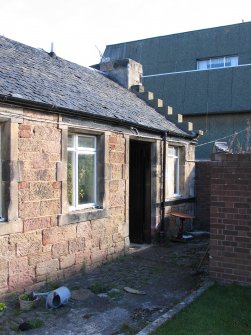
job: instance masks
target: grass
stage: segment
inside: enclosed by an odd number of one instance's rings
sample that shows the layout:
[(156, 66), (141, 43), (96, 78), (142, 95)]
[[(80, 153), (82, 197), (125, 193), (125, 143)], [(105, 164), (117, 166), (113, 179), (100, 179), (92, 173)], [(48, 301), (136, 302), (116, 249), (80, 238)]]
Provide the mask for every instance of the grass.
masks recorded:
[(44, 322), (42, 320), (38, 319), (33, 319), (24, 322), (19, 325), (12, 326), (11, 329), (16, 332), (23, 331), (27, 331), (33, 329), (37, 329), (43, 326), (44, 324)]
[(103, 283), (96, 281), (98, 282), (96, 282), (89, 287), (89, 288), (92, 292), (96, 294), (102, 293), (106, 293), (112, 288), (108, 286), (103, 284)]
[(110, 289), (112, 290), (108, 291), (108, 297), (112, 300), (119, 300), (123, 297), (124, 293), (122, 290), (116, 289)]
[(112, 300), (118, 300), (122, 298), (124, 294), (124, 292), (114, 287), (109, 286), (104, 284), (100, 282), (96, 282), (89, 287), (89, 288), (93, 293), (98, 294), (103, 293), (107, 293), (107, 297), (108, 297)]
[(135, 334), (135, 331), (133, 327), (126, 323), (123, 323), (120, 330), (121, 330), (122, 333), (127, 335), (131, 335)]
[(5, 303), (4, 302), (0, 302), (0, 312), (4, 311), (6, 308), (7, 307)]
[(234, 285), (224, 286), (214, 285), (189, 306), (178, 314), (171, 320), (160, 327), (151, 335), (166, 335), (170, 334), (181, 335), (246, 335), (251, 335), (251, 287), (245, 287)]
[(24, 293), (22, 294), (18, 297), (22, 300), (27, 301), (32, 301), (36, 299), (36, 297), (35, 299), (31, 293)]
[(56, 289), (60, 287), (60, 283), (55, 281), (56, 282), (52, 281), (48, 281), (44, 287), (45, 291), (48, 292), (46, 291), (51, 291)]
[(34, 320), (29, 320), (28, 322), (30, 325), (31, 329), (36, 329), (42, 327), (44, 323), (43, 322), (42, 320), (38, 319), (32, 319)]

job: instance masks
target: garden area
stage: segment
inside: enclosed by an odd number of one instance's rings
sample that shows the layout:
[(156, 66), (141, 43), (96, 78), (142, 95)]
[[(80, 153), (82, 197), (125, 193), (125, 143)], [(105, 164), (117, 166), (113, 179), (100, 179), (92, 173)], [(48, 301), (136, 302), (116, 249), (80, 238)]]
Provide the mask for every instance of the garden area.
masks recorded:
[(251, 287), (232, 285), (224, 286), (214, 285), (205, 292), (199, 298), (186, 308), (176, 315), (169, 321), (164, 324), (151, 335), (166, 335), (170, 334), (181, 335), (251, 335)]

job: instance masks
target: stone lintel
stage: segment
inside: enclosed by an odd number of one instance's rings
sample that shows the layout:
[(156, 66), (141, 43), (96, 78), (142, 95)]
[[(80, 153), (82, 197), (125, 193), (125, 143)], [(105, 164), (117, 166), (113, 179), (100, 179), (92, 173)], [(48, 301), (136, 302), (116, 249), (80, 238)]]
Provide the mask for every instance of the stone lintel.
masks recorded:
[(0, 106), (0, 122), (12, 121), (10, 122), (12, 123), (23, 123), (23, 108), (10, 106)]

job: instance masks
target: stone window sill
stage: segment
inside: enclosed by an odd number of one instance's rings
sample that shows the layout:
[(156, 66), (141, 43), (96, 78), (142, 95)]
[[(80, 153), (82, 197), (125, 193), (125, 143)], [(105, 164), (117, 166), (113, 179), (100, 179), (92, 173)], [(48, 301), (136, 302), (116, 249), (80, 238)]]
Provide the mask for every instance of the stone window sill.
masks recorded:
[(17, 220), (11, 221), (1, 221), (0, 224), (0, 236), (2, 236), (12, 234), (19, 233), (23, 232), (23, 224), (22, 220), (18, 219)]
[(73, 211), (66, 214), (62, 214), (58, 215), (58, 225), (60, 226), (70, 224), (83, 222), (93, 220), (101, 219), (107, 217), (108, 217), (109, 214), (107, 209), (87, 208), (89, 209), (79, 210)]

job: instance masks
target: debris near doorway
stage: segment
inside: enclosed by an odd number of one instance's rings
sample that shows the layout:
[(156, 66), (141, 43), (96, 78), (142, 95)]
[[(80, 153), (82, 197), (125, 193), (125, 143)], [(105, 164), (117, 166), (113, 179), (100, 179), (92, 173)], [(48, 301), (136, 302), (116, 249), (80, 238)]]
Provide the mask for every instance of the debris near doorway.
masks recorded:
[(143, 291), (142, 291), (128, 287), (124, 287), (124, 290), (129, 293), (134, 294), (140, 295), (144, 295), (147, 294)]

